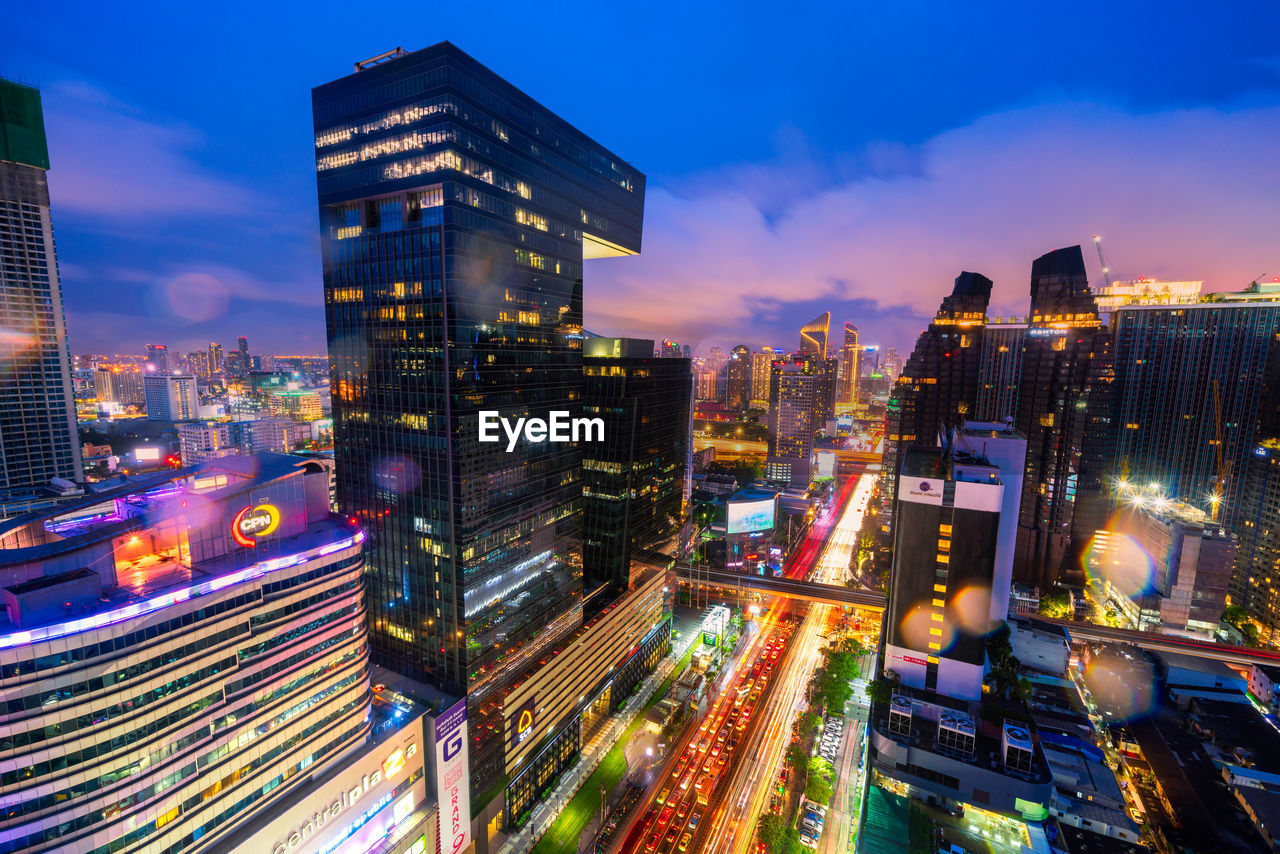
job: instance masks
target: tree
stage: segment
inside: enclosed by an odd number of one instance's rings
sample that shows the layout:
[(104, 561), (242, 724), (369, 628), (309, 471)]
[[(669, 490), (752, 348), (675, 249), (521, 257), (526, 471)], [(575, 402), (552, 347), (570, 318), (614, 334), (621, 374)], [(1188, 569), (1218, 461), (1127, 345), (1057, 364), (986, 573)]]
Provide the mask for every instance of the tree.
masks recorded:
[(881, 705), (887, 705), (891, 700), (893, 689), (892, 683), (886, 677), (880, 677), (868, 683), (865, 690), (867, 696), (871, 702)]
[(830, 762), (821, 757), (815, 757), (810, 761), (805, 793), (808, 798), (818, 804), (824, 806), (830, 803), (832, 795), (832, 783), (834, 775), (834, 769)]
[(1074, 615), (1069, 595), (1064, 591), (1054, 590), (1041, 597), (1039, 604), (1039, 613), (1044, 616), (1057, 619), (1069, 619)]
[(800, 744), (790, 744), (787, 750), (786, 757), (787, 764), (793, 768), (796, 773), (807, 773), (809, 765), (809, 757)]
[(757, 825), (757, 837), (770, 854), (786, 854), (787, 848), (787, 827), (781, 816), (769, 813), (760, 816)]

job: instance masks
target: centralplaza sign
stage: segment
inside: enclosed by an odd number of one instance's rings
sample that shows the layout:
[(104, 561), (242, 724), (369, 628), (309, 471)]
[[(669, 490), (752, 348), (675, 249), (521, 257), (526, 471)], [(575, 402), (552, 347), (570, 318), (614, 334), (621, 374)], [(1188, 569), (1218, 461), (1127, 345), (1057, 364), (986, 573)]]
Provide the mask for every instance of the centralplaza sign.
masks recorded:
[(329, 822), (361, 802), (368, 793), (384, 781), (390, 781), (402, 772), (409, 761), (418, 754), (419, 745), (415, 742), (403, 747), (397, 748), (387, 754), (371, 772), (363, 774), (357, 783), (349, 789), (345, 789), (328, 804), (293, 830), (286, 838), (273, 846), (271, 854), (287, 854), (298, 849)]

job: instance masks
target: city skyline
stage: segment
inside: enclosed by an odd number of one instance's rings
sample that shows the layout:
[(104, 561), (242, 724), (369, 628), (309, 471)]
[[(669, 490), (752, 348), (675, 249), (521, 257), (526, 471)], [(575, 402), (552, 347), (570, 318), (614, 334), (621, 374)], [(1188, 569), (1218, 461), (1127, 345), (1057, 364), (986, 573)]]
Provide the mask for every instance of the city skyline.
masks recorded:
[[(696, 58), (685, 75), (629, 73), (647, 57), (635, 51), (605, 57), (595, 39), (603, 24), (578, 24), (573, 49), (556, 56), (467, 22), (400, 20), (391, 35), (357, 23), (339, 36), (312, 32), (314, 45), (264, 78), (257, 60), (225, 80), (204, 68), (224, 68), (226, 56), (262, 57), (265, 34), (237, 33), (213, 49), (183, 44), (183, 73), (161, 76), (102, 61), (97, 43), (119, 26), (142, 38), (164, 23), (98, 20), (91, 14), (58, 23), (67, 50), (54, 60), (41, 48), (42, 13), (20, 9), (6, 41), (6, 72), (41, 83), (49, 127), (53, 195), (72, 352), (122, 351), (127, 338), (162, 340), (176, 351), (244, 334), (267, 350), (323, 351), (320, 268), (309, 199), (311, 162), (304, 89), (400, 42), (412, 50), (446, 35), (500, 72), (518, 73), (532, 95), (567, 120), (615, 141), (650, 178), (650, 238), (637, 264), (595, 263), (585, 326), (598, 334), (680, 339), (696, 350), (787, 341), (805, 320), (824, 309), (861, 327), (867, 341), (908, 350), (955, 273), (970, 268), (994, 279), (993, 314), (1025, 312), (1023, 258), (1102, 233), (1115, 276), (1205, 280), (1207, 290), (1237, 290), (1280, 261), (1270, 247), (1276, 154), (1266, 143), (1280, 127), (1280, 64), (1259, 34), (1275, 9), (1243, 3), (1257, 25), (1166, 22), (1162, 32), (1172, 50), (1194, 39), (1183, 68), (1151, 70), (1129, 45), (1142, 42), (1149, 21), (1139, 13), (1112, 13), (1101, 37), (1080, 18), (1052, 22), (1082, 62), (1010, 76), (1038, 25), (956, 20), (940, 15), (869, 45), (847, 64), (818, 49), (762, 86), (760, 98), (734, 92), (707, 106), (701, 92), (721, 85), (773, 36), (771, 28), (749, 28)], [(642, 106), (663, 107), (684, 127), (680, 143), (660, 125), (588, 106), (612, 89)], [(1002, 47), (1006, 63), (977, 67), (928, 49), (945, 35)], [(653, 57), (687, 56), (689, 34), (650, 33)], [(584, 98), (558, 82), (584, 62), (600, 70), (583, 78)], [(643, 314), (656, 298), (671, 306), (659, 326)], [(858, 102), (854, 116), (827, 109), (838, 98)], [(1101, 279), (1097, 258), (1085, 258), (1091, 283)]]

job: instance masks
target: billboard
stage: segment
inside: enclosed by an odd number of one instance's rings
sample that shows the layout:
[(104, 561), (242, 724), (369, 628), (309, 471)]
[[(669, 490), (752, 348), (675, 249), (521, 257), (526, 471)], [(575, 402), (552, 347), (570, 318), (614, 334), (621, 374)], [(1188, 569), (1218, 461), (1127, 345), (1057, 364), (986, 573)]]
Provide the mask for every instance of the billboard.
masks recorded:
[(513, 748), (532, 733), (537, 723), (536, 693), (518, 707), (508, 719), (510, 731), (508, 737), (509, 748)]
[(773, 496), (762, 500), (733, 502), (727, 502), (727, 534), (743, 533), (770, 530), (774, 528), (776, 501)]
[(923, 504), (943, 505), (944, 480), (936, 478), (929, 478), (911, 477), (904, 475), (899, 478), (899, 499)]
[(469, 762), (465, 697), (436, 718), (433, 724), (435, 757), (436, 793), (439, 806), (438, 819), (439, 851), (443, 854), (458, 854), (470, 845), (471, 817), (469, 798)]
[(134, 455), (136, 460), (140, 462), (147, 461), (160, 461), (162, 454), (161, 448), (157, 446), (140, 446), (135, 448)]

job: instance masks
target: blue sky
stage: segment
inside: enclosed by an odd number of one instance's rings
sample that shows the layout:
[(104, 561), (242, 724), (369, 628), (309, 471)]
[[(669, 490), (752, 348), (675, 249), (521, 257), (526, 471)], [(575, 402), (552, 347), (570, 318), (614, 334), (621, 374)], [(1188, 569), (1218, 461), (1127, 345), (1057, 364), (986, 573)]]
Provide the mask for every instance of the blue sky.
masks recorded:
[(231, 4), (204, 6), (24, 3), (8, 10), (0, 41), (0, 73), (42, 87), (50, 136), (55, 220), (73, 352), (138, 351), (151, 340), (184, 350), (246, 334), (254, 351), (318, 353), (324, 350), (309, 101), (310, 87), (350, 72), (352, 62), (400, 45), (412, 50), (448, 38), (637, 166), (650, 177), (643, 255), (589, 264), (585, 292), (587, 327), (605, 334), (676, 337), (697, 347), (798, 343), (797, 327), (822, 308), (859, 325), (866, 341), (907, 348), (956, 274), (967, 268), (993, 277), (997, 313), (1022, 310), (1033, 257), (1101, 232), (1115, 273), (1206, 280), (1208, 289), (1235, 289), (1280, 267), (1280, 5), (1274, 3), (880, 4), (480, 4)]

